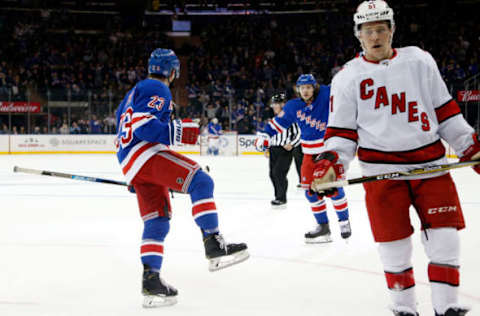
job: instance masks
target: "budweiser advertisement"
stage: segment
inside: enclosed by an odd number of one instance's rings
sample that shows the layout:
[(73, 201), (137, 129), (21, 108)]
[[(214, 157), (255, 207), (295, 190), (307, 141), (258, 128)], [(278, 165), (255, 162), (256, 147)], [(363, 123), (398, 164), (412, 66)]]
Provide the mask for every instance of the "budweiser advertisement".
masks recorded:
[(12, 102), (8, 101), (0, 101), (0, 113), (6, 113), (10, 112), (17, 113), (25, 113), (29, 112), (33, 113), (37, 113), (41, 111), (41, 104), (38, 102), (30, 102), (16, 101)]
[(463, 91), (458, 91), (457, 96), (457, 100), (461, 102), (479, 102), (480, 100), (480, 90), (461, 90)]

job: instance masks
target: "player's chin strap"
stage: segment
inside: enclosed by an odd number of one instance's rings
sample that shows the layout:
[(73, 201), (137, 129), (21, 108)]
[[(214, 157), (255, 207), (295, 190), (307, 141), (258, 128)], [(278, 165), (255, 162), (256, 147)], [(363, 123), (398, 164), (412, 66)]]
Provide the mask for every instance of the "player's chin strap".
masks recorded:
[(480, 164), (480, 159), (478, 160), (467, 161), (448, 164), (444, 164), (415, 169), (408, 171), (402, 171), (386, 173), (363, 177), (356, 178), (345, 180), (339, 180), (331, 182), (316, 184), (312, 189), (317, 192), (322, 192), (328, 189), (336, 188), (345, 186), (350, 185), (381, 180), (393, 179), (398, 178), (412, 176), (435, 173), (464, 167), (472, 166)]

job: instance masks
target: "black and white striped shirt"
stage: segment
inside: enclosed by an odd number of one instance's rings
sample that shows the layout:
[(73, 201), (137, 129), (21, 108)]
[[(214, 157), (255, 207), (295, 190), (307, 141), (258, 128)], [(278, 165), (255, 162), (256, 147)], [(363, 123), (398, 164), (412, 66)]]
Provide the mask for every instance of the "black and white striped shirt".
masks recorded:
[(270, 146), (283, 146), (289, 144), (290, 144), (294, 147), (298, 146), (300, 143), (300, 136), (301, 134), (300, 129), (297, 123), (293, 123), (286, 131), (282, 133), (278, 133), (271, 137), (270, 142)]

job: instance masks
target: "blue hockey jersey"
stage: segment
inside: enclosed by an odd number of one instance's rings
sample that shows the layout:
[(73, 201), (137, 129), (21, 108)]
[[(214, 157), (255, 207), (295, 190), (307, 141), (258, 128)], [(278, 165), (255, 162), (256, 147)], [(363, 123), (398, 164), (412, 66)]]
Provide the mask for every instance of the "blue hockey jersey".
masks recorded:
[(117, 132), (115, 143), (117, 151), (117, 156), (128, 184), (132, 180), (140, 169), (148, 160), (152, 156), (159, 151), (166, 150), (173, 141), (172, 136), (173, 131), (170, 127), (170, 116), (173, 109), (172, 95), (169, 89), (165, 84), (158, 80), (152, 79), (146, 79), (137, 83), (135, 87), (128, 92), (120, 104), (116, 112)]
[(321, 85), (318, 96), (314, 99), (312, 103), (308, 104), (300, 98), (289, 100), (284, 106), (282, 111), (269, 122), (264, 131), (270, 136), (286, 131), (294, 122), (297, 122), (301, 131), (301, 144), (303, 153), (308, 154), (317, 154), (322, 151), (323, 141), (328, 121), (329, 107), (330, 87), (325, 85)]
[(208, 134), (211, 138), (213, 136), (217, 136), (217, 137), (221, 135), (221, 128), (220, 124), (215, 124), (211, 122), (208, 125)]

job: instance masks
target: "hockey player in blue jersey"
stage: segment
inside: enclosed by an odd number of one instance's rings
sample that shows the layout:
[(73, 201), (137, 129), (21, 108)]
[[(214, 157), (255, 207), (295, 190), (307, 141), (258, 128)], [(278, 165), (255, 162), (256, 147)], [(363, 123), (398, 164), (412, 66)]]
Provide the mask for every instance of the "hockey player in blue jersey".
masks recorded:
[(221, 126), (218, 122), (218, 119), (215, 117), (211, 119), (211, 120), (207, 127), (208, 139), (208, 148), (207, 153), (210, 155), (215, 155), (215, 156), (219, 154), (220, 136), (221, 134), (222, 136), (222, 130)]
[(171, 49), (156, 49), (151, 53), (148, 63), (148, 78), (137, 83), (126, 95), (117, 111), (117, 156), (126, 179), (136, 193), (141, 216), (144, 222), (141, 250), (141, 259), (144, 269), (142, 291), (144, 298), (143, 307), (154, 307), (176, 304), (177, 290), (160, 279), (160, 272), (164, 251), (164, 240), (170, 228), (171, 207), (168, 189), (189, 194), (192, 202), (192, 216), (201, 231), (210, 272), (247, 260), (248, 256), (246, 244), (227, 244), (219, 232), (217, 211), (213, 196), (214, 183), (210, 176), (202, 170), (196, 162), (170, 149), (169, 145), (196, 144), (199, 132), (198, 125), (190, 120), (170, 120), (174, 104), (169, 86), (180, 74), (180, 61)]
[[(300, 97), (288, 101), (281, 112), (270, 121), (263, 132), (258, 133), (255, 142), (258, 151), (262, 151), (269, 147), (270, 137), (277, 133), (281, 133), (287, 130), (290, 125), (297, 121), (301, 131), (301, 144), (304, 155), (301, 171), (301, 185), (305, 190), (305, 194), (318, 225), (313, 230), (305, 234), (305, 243), (322, 243), (331, 241), (329, 222), (326, 210), (326, 203), (322, 196), (310, 190), (313, 177), (314, 162), (317, 155), (321, 153), (329, 112), (329, 101), (330, 87), (325, 85), (319, 86), (313, 74), (301, 74), (296, 83), (296, 89)], [(341, 237), (347, 240), (351, 235), (351, 228), (349, 220), (348, 205), (343, 188), (339, 188), (327, 195), (331, 200), (339, 221)]]

